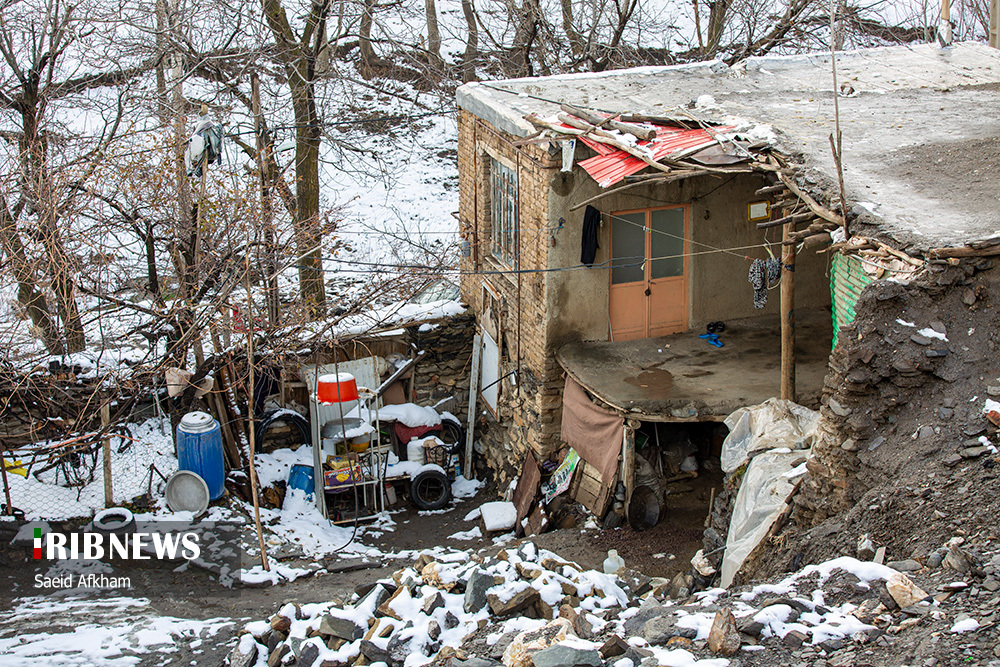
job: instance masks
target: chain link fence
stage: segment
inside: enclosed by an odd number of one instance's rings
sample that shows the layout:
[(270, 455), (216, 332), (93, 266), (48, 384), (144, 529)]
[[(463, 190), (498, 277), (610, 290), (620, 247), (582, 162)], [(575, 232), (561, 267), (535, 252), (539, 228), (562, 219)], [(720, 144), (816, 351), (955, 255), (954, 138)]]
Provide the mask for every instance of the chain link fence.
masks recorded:
[[(5, 513), (31, 520), (42, 519), (54, 520), (90, 516), (104, 507), (127, 505), (138, 511), (144, 511), (162, 499), (165, 480), (178, 469), (168, 417), (156, 417), (137, 424), (118, 424), (109, 436), (103, 438), (96, 434), (86, 434), (68, 439), (43, 441), (15, 447), (6, 447), (1, 451), (4, 473), (2, 477), (3, 494), (0, 498)], [(110, 489), (105, 489), (106, 470), (110, 471)]]

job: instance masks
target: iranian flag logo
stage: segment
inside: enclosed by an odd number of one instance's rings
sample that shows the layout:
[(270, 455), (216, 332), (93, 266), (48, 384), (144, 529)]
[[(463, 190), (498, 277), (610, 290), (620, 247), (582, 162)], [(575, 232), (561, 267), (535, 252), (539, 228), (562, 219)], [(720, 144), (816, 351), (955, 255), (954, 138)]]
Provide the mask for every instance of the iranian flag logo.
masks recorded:
[(34, 559), (42, 559), (42, 531), (40, 527), (34, 527), (34, 538), (33, 542), (34, 550)]

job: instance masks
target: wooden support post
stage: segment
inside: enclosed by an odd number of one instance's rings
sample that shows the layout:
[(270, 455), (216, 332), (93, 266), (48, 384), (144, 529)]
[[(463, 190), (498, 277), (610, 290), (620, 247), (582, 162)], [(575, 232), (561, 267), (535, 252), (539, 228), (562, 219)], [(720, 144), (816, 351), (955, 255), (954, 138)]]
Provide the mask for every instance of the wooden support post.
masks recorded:
[[(7, 464), (4, 455), (4, 450), (0, 447), (0, 474), (2, 474), (2, 479), (4, 487), (5, 509), (5, 514), (12, 516), (13, 514), (13, 507), (11, 499), (10, 490), (7, 473)], [(13, 459), (12, 453), (10, 457), (12, 461)]]
[[(106, 433), (102, 441), (104, 490), (105, 508), (111, 507), (114, 503), (112, 477), (111, 448), (111, 438), (109, 433)], [(110, 402), (104, 402), (101, 407), (101, 417), (102, 427), (106, 429), (110, 426)]]
[(474, 471), (472, 464), (475, 421), (477, 397), (479, 386), (479, 371), (482, 342), (482, 334), (474, 334), (472, 364), (470, 382), (465, 451), (465, 462), (463, 475), (467, 479), (472, 479)]
[(951, 0), (942, 0), (939, 41), (942, 46), (951, 46), (953, 41), (952, 34), (952, 30), (950, 13), (951, 5)]
[[(795, 352), (794, 287), (795, 245), (783, 245), (780, 291), (781, 339), (781, 373), (780, 398), (796, 401), (795, 380)], [(783, 241), (788, 240), (793, 231), (793, 224), (789, 223), (783, 227)]]
[(635, 465), (635, 429), (626, 419), (623, 430), (624, 432), (623, 438), (622, 459), (622, 480), (625, 486), (626, 492), (626, 500), (625, 504), (626, 514), (634, 487)]
[(989, 36), (989, 46), (996, 48), (1000, 48), (1000, 0), (990, 0)]

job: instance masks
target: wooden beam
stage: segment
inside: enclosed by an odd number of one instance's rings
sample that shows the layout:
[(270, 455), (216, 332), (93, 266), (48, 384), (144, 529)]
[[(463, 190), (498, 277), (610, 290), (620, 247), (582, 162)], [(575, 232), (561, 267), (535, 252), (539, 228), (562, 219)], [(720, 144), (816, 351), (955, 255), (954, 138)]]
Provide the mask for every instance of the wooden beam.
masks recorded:
[(798, 187), (791, 175), (787, 175), (781, 172), (778, 172), (779, 177), (784, 184), (810, 208), (818, 217), (841, 226), (843, 225), (843, 218), (832, 211), (821, 205), (814, 199)]
[(815, 218), (815, 214), (810, 212), (788, 215), (778, 219), (774, 220), (757, 223), (756, 227), (759, 229), (763, 229), (775, 227), (787, 224), (793, 225)]
[[(792, 401), (796, 401), (795, 376), (795, 352), (794, 287), (795, 248), (792, 244), (783, 246), (780, 292), (781, 338), (781, 384), (780, 398)], [(783, 240), (788, 240), (793, 231), (793, 223), (787, 223), (783, 229)]]
[(770, 194), (786, 192), (788, 190), (787, 186), (783, 183), (778, 183), (780, 184), (764, 187), (759, 189), (754, 193), (759, 196), (770, 195)]
[(604, 118), (596, 114), (591, 113), (585, 110), (571, 105), (563, 104), (561, 110), (597, 126), (605, 126), (614, 130), (630, 134), (641, 140), (651, 140), (656, 137), (657, 132), (655, 128), (649, 128), (622, 122), (617, 120)]
[[(112, 472), (111, 449), (111, 440), (110, 433), (106, 433), (102, 441), (104, 489), (105, 508), (110, 508), (114, 505)], [(100, 410), (102, 426), (105, 429), (109, 429), (111, 421), (110, 416), (110, 398), (102, 404)]]

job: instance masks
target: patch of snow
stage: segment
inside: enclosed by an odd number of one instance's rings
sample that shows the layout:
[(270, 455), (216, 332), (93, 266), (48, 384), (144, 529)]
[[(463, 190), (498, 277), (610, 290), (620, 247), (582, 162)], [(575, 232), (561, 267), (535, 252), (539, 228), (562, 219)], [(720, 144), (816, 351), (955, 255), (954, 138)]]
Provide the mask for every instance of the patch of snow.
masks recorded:
[(457, 532), (448, 536), (448, 539), (463, 540), (467, 540), (478, 539), (482, 537), (482, 533), (479, 526), (476, 526), (469, 530)]
[(420, 406), (412, 403), (382, 406), (378, 411), (379, 418), (385, 420), (392, 419), (412, 428), (423, 426), (434, 426), (440, 423), (441, 419), (439, 414), (433, 408)]
[[(459, 473), (452, 484), (452, 493), (454, 498), (459, 499), (465, 499), (473, 497), (486, 483), (475, 479), (468, 480)], [(467, 518), (464, 520), (473, 520)]]
[(957, 622), (951, 627), (950, 632), (957, 634), (969, 632), (977, 630), (980, 626), (979, 622), (973, 618), (968, 618)]
[(917, 324), (910, 322), (908, 322), (904, 320), (900, 319), (896, 319), (897, 323), (907, 327), (915, 328)]
[(926, 327), (917, 331), (917, 334), (929, 338), (942, 340), (947, 342), (949, 340), (945, 334), (938, 332), (930, 327)]
[(507, 530), (511, 528), (515, 525), (517, 512), (513, 503), (502, 501), (496, 501), (483, 504), (480, 508), (481, 516), (485, 527), (487, 531), (491, 532)]

